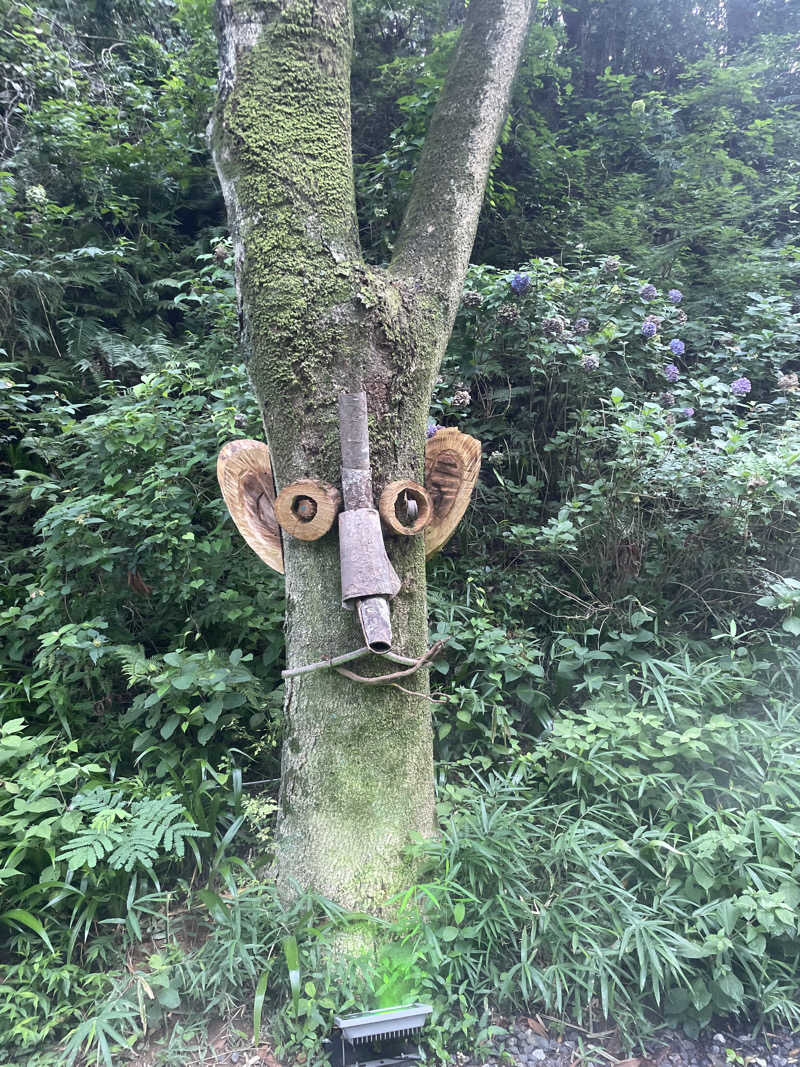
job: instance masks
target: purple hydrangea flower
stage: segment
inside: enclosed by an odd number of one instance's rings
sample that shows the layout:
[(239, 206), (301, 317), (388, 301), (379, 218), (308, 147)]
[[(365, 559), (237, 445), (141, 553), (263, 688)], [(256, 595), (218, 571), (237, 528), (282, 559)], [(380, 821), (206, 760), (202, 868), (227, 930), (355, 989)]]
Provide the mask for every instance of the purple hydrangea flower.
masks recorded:
[(685, 345), (682, 340), (675, 338), (669, 342), (669, 347), (672, 353), (677, 356), (682, 356), (685, 351)]
[(592, 372), (598, 369), (600, 365), (600, 359), (595, 353), (589, 353), (584, 356), (581, 361), (581, 364), (584, 370), (588, 372)]
[(730, 384), (731, 392), (736, 396), (745, 396), (751, 392), (752, 385), (749, 379), (745, 377), (741, 377)]
[(547, 317), (542, 320), (542, 327), (543, 331), (547, 336), (552, 337), (559, 336), (564, 333), (566, 326), (566, 320), (561, 316), (556, 315)]
[(681, 410), (682, 415), (687, 418), (692, 418), (695, 413), (695, 409), (691, 407), (686, 407)]
[(641, 296), (647, 301), (655, 299), (658, 294), (656, 287), (650, 283), (646, 283), (639, 291)]
[(671, 363), (664, 367), (664, 375), (667, 381), (671, 384), (673, 384), (678, 381), (680, 374), (678, 367), (675, 364)]
[(681, 291), (677, 289), (670, 289), (667, 295), (670, 302), (676, 305), (682, 303), (683, 295)]
[(429, 439), (433, 437), (437, 433), (440, 428), (438, 424), (434, 423), (429, 423), (426, 429), (426, 438)]
[(526, 274), (516, 272), (511, 282), (511, 288), (515, 295), (522, 296), (526, 294), (531, 285), (530, 277)]
[(580, 317), (575, 321), (574, 326), (575, 332), (579, 334), (584, 334), (588, 332), (590, 328), (589, 320), (584, 317)]
[(655, 322), (649, 321), (644, 321), (641, 327), (641, 332), (644, 337), (648, 339), (654, 337), (657, 331), (657, 326)]

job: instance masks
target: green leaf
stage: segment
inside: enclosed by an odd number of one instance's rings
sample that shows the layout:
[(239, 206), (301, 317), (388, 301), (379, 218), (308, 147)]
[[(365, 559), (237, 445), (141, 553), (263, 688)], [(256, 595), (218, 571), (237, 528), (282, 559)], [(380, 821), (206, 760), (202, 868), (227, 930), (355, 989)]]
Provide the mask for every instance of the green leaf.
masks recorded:
[(49, 938), (40, 920), (25, 909), (15, 908), (0, 914), (0, 920), (10, 925), (17, 923), (27, 927), (37, 934), (44, 942), (47, 946), (50, 952), (54, 954), (54, 950)]
[(166, 740), (173, 734), (180, 721), (178, 714), (171, 714), (161, 727), (160, 734)]
[(171, 986), (159, 991), (157, 998), (160, 1004), (168, 1010), (172, 1010), (177, 1009), (180, 1005), (181, 999), (177, 990)]
[(220, 897), (210, 889), (202, 889), (197, 892), (196, 896), (206, 907), (213, 918), (218, 922), (225, 924), (229, 923), (229, 915), (228, 910)]
[(205, 707), (203, 713), (208, 722), (212, 723), (216, 723), (223, 709), (223, 697), (218, 695), (213, 698)]
[(297, 942), (295, 936), (289, 936), (283, 939), (283, 948), (287, 966), (292, 996), (293, 1010), (295, 1017), (299, 1015), (300, 983), (299, 955)]
[(708, 890), (714, 885), (715, 878), (713, 873), (708, 870), (702, 863), (696, 863), (691, 871), (694, 877), (697, 882), (703, 889)]
[(260, 1041), (261, 1026), (263, 1009), (269, 976), (269, 971), (265, 970), (260, 977), (256, 989), (253, 1010), (253, 1044), (257, 1046)]
[(672, 1016), (681, 1017), (689, 1010), (691, 1002), (690, 995), (685, 989), (674, 988), (669, 991), (665, 1000), (665, 1010), (667, 1014)]
[(216, 732), (216, 726), (215, 722), (205, 724), (199, 729), (197, 737), (200, 745), (205, 745)]

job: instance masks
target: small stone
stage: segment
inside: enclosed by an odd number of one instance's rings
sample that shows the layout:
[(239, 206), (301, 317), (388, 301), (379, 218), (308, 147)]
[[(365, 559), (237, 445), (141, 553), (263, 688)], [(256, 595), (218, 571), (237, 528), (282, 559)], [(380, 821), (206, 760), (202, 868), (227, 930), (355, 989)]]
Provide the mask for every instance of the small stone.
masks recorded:
[(727, 1038), (722, 1033), (718, 1033), (713, 1036), (713, 1042), (716, 1044), (723, 1045), (727, 1043)]
[(534, 1048), (541, 1049), (548, 1051), (552, 1048), (552, 1043), (547, 1038), (535, 1033), (529, 1033), (526, 1037), (527, 1039)]
[(544, 1049), (540, 1048), (535, 1048), (530, 1054), (528, 1058), (530, 1062), (535, 1063), (544, 1061), (546, 1058), (546, 1053)]

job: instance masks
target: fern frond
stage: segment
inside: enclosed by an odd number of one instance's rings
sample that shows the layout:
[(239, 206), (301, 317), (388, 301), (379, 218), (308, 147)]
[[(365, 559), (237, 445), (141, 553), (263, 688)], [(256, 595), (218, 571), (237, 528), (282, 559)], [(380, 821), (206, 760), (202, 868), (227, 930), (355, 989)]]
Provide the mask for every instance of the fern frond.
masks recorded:
[(160, 853), (184, 858), (186, 838), (196, 838), (209, 836), (186, 820), (183, 806), (172, 796), (136, 801), (132, 807), (132, 817), (128, 832), (123, 840), (109, 857), (108, 862), (113, 869), (131, 871), (138, 864), (150, 869)]
[(88, 825), (81, 827), (57, 855), (58, 860), (66, 859), (71, 871), (84, 866), (93, 868), (103, 860), (111, 870), (131, 872), (138, 866), (151, 872), (158, 858), (184, 858), (186, 839), (209, 837), (208, 833), (197, 828), (188, 818), (180, 800), (172, 795), (132, 800), (110, 789), (99, 787), (74, 798), (71, 807), (94, 817)]
[(146, 679), (148, 675), (159, 669), (145, 654), (143, 646), (118, 645), (114, 648), (114, 653), (120, 661), (122, 671), (131, 687)]

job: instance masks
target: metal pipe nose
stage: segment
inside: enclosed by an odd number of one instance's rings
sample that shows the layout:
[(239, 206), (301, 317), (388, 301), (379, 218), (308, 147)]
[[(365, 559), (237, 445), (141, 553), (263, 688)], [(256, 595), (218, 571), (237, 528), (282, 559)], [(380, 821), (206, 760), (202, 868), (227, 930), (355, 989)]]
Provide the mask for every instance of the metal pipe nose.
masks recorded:
[(366, 644), (372, 652), (379, 654), (385, 654), (391, 650), (393, 642), (389, 602), (384, 596), (372, 596), (363, 598), (357, 602), (357, 612)]

